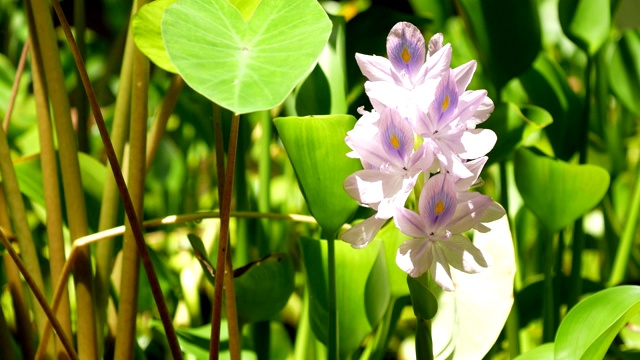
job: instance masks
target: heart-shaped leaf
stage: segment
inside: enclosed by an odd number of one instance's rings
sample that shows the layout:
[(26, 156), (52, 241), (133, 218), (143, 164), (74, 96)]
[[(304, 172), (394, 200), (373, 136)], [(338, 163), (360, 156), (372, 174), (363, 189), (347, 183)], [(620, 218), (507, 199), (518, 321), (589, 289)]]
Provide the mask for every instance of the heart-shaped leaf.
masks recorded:
[(347, 131), (351, 130), (356, 122), (355, 118), (349, 115), (333, 115), (329, 116), (296, 117), (276, 118), (274, 122), (296, 173), (302, 191), (310, 211), (322, 228), (327, 237), (335, 236), (342, 225), (349, 220), (357, 209), (359, 205), (344, 191), (343, 184), (345, 179), (354, 172), (361, 169), (361, 163), (357, 160), (345, 156), (350, 150), (344, 141)]
[(449, 293), (444, 292), (440, 295), (438, 312), (433, 321), (434, 351), (438, 359), (448, 358), (453, 351), (453, 359), (481, 359), (490, 349), (498, 337), (506, 321), (513, 303), (513, 281), (516, 269), (514, 248), (508, 221), (506, 216), (487, 224), (491, 231), (486, 233), (474, 232), (474, 245), (482, 250), (490, 265), (489, 269), (477, 274), (469, 274), (452, 269), (452, 274), (456, 287), (455, 292)]
[(472, 38), (478, 50), (481, 62), (488, 75), (498, 90), (502, 88), (507, 82), (527, 69), (536, 57), (540, 49), (541, 35), (536, 2), (532, 0), (461, 0), (460, 3), (464, 18), (471, 30)]
[(604, 43), (609, 35), (611, 24), (611, 16), (610, 11), (611, 7), (610, 0), (560, 0), (558, 4), (558, 13), (561, 25), (564, 32), (572, 41), (591, 56), (597, 52)]
[(621, 286), (607, 289), (590, 296), (571, 309), (560, 325), (555, 340), (555, 359), (602, 359), (616, 336), (632, 317), (640, 312), (640, 286)]
[(542, 155), (537, 154), (525, 148), (521, 148), (516, 153), (514, 161), (515, 182), (525, 203), (538, 218), (552, 231), (559, 231), (593, 208), (602, 198), (608, 189), (610, 178), (608, 172), (597, 166), (571, 164)]
[(164, 12), (169, 6), (173, 4), (176, 0), (157, 0), (143, 6), (134, 16), (132, 20), (131, 29), (134, 41), (139, 50), (159, 67), (171, 73), (177, 73), (177, 70), (169, 58), (161, 34), (161, 23)]
[(184, 80), (193, 88), (214, 102), (238, 114), (270, 109), (281, 103), (299, 81), (308, 73), (322, 51), (331, 31), (331, 23), (321, 6), (314, 0), (261, 0), (247, 22), (243, 17), (250, 14), (246, 11), (242, 12), (227, 0), (179, 0), (166, 10), (162, 22), (162, 36), (170, 58)]
[(638, 95), (638, 89), (640, 89), (640, 30), (634, 30), (626, 33), (619, 41), (616, 46), (611, 59), (611, 65), (609, 68), (609, 77), (611, 86), (614, 92), (623, 104), (637, 115), (640, 115), (640, 99)]
[[(338, 325), (338, 338), (340, 358), (348, 358), (361, 344), (364, 339), (380, 321), (389, 303), (390, 298), (388, 278), (385, 259), (380, 241), (376, 240), (363, 249), (353, 249), (348, 243), (332, 239), (335, 244), (336, 280)], [(312, 328), (317, 338), (327, 344), (328, 298), (327, 265), (328, 247), (327, 242), (315, 239), (303, 238), (300, 242), (309, 285), (310, 297), (310, 303), (309, 314)]]

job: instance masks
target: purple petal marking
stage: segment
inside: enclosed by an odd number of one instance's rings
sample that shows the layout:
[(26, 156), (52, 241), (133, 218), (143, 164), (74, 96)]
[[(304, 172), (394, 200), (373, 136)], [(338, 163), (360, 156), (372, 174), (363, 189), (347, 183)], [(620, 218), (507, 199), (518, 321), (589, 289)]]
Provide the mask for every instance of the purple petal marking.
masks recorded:
[(425, 41), (423, 36), (419, 29), (412, 24), (405, 22), (398, 22), (391, 30), (387, 38), (387, 54), (390, 61), (394, 68), (399, 72), (405, 71), (411, 79), (417, 75), (426, 58)]
[(398, 208), (394, 217), (394, 221), (398, 229), (403, 233), (409, 236), (419, 239), (428, 237), (428, 230), (425, 226), (423, 219), (419, 215), (412, 211), (405, 208)]
[(409, 123), (400, 117), (395, 110), (388, 108), (382, 112), (380, 122), (380, 139), (382, 147), (388, 156), (391, 163), (407, 171), (407, 164), (413, 150), (414, 142), (413, 132)]
[(438, 234), (441, 230), (445, 230), (446, 225), (454, 215), (457, 205), (455, 185), (452, 177), (449, 177), (445, 174), (441, 173), (431, 177), (427, 182), (420, 195), (419, 204), (420, 214), (427, 224), (427, 226), (434, 235)]
[(459, 96), (456, 83), (448, 71), (441, 80), (436, 89), (435, 98), (429, 109), (430, 113), (430, 117), (435, 124), (435, 127), (439, 130), (443, 129), (446, 126), (454, 119), (454, 115), (458, 106), (458, 100)]

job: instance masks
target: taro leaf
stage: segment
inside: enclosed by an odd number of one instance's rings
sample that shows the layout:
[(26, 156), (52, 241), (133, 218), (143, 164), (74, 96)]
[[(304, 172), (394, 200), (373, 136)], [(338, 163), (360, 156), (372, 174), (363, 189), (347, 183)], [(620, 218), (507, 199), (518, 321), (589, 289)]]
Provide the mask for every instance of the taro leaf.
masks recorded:
[(462, 12), (470, 30), (482, 64), (489, 78), (499, 90), (511, 79), (519, 75), (529, 67), (539, 52), (541, 41), (540, 28), (536, 0), (461, 0), (460, 3)]
[[(385, 259), (380, 241), (375, 240), (363, 249), (354, 249), (347, 243), (336, 240), (331, 240), (335, 242), (336, 290), (338, 295), (337, 304), (339, 348), (341, 358), (348, 358), (361, 344), (364, 339), (380, 321), (389, 303), (390, 298), (389, 285)], [(317, 338), (323, 343), (327, 344), (328, 300), (327, 264), (328, 246), (326, 241), (307, 238), (301, 238), (302, 253), (308, 280), (310, 297), (309, 312), (311, 327)]]
[(239, 10), (242, 15), (243, 21), (248, 22), (253, 15), (257, 7), (262, 0), (229, 0), (230, 3)]
[(554, 360), (554, 343), (546, 343), (535, 348), (515, 358), (517, 360)]
[(161, 29), (161, 23), (164, 12), (169, 6), (173, 4), (176, 0), (157, 0), (143, 6), (134, 16), (132, 20), (131, 29), (134, 41), (139, 50), (159, 67), (171, 73), (177, 73), (177, 70), (169, 58), (162, 38)]
[(496, 134), (498, 139), (489, 157), (491, 162), (501, 161), (533, 135), (540, 132), (540, 130), (552, 123), (553, 121), (549, 113), (542, 108), (530, 105), (520, 108), (516, 105), (512, 103), (501, 103), (496, 106), (495, 110), (489, 119), (485, 122), (483, 127), (493, 130)]
[(640, 98), (638, 95), (638, 89), (640, 89), (640, 28), (632, 31), (628, 31), (619, 41), (616, 46), (611, 59), (611, 63), (609, 67), (609, 82), (614, 92), (625, 107), (632, 111), (637, 115), (640, 115)]
[(281, 103), (294, 87), (312, 68), (328, 39), (331, 29), (331, 23), (321, 6), (314, 0), (261, 0), (248, 22), (243, 17), (249, 13), (240, 11), (227, 0), (179, 0), (167, 9), (162, 20), (162, 34), (169, 56), (186, 83), (212, 101), (238, 114), (270, 109)]
[(555, 359), (602, 359), (616, 336), (632, 317), (640, 312), (640, 286), (620, 286), (607, 289), (590, 296), (571, 309), (560, 325), (555, 340)]
[(610, 0), (560, 0), (558, 4), (558, 13), (561, 26), (566, 36), (582, 49), (590, 56), (594, 55), (605, 42), (609, 34), (611, 25)]
[(291, 257), (286, 254), (272, 254), (249, 266), (234, 271), (234, 281), (236, 296), (236, 303), (239, 321), (244, 324), (268, 320), (280, 311), (286, 304), (294, 289), (294, 269)]
[(452, 274), (456, 289), (453, 293), (443, 292), (439, 299), (438, 312), (433, 320), (434, 352), (440, 358), (447, 358), (454, 350), (453, 359), (481, 359), (487, 353), (498, 337), (506, 321), (513, 303), (513, 281), (516, 268), (513, 243), (507, 217), (486, 224), (492, 231), (485, 233), (474, 232), (474, 245), (482, 251), (491, 267), (479, 274), (468, 274), (452, 269)]
[(275, 118), (274, 122), (296, 173), (301, 189), (311, 213), (319, 223), (327, 237), (334, 236), (343, 224), (349, 220), (358, 207), (357, 203), (344, 191), (343, 184), (345, 179), (354, 172), (362, 169), (359, 161), (345, 156), (350, 150), (344, 141), (346, 134), (355, 125), (355, 118), (349, 115), (334, 115), (328, 116)]
[(577, 138), (574, 132), (583, 116), (583, 107), (580, 100), (569, 86), (566, 76), (562, 69), (551, 57), (543, 53), (535, 61), (532, 67), (522, 74), (519, 78), (532, 104), (542, 107), (550, 113), (553, 119), (553, 123), (546, 127), (545, 130), (553, 148), (555, 155), (562, 160), (569, 160), (577, 150)]
[(519, 191), (526, 205), (551, 231), (555, 232), (564, 228), (593, 208), (602, 198), (608, 189), (610, 178), (608, 172), (598, 166), (586, 164), (582, 165), (571, 164), (542, 155), (525, 148), (516, 151), (514, 162), (515, 181)]
[(188, 234), (187, 236), (190, 243), (193, 249), (194, 255), (200, 264), (204, 274), (207, 279), (211, 285), (215, 285), (215, 269), (208, 259), (207, 252), (201, 239), (197, 236), (193, 234)]

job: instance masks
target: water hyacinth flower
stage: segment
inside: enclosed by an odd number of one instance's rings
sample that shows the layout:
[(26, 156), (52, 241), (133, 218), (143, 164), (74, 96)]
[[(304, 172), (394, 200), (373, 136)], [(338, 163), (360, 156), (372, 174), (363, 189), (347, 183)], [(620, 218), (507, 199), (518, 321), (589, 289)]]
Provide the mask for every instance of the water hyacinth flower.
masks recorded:
[[(450, 266), (467, 273), (478, 273), (489, 266), (481, 251), (473, 245), (471, 241), (460, 234), (471, 229), (482, 221), (489, 220), (483, 215), (495, 205), (491, 197), (474, 192), (467, 192), (465, 197), (461, 199), (457, 190), (455, 177), (443, 172), (430, 178), (423, 189), (419, 199), (419, 214), (404, 208), (398, 210), (393, 220), (400, 231), (413, 238), (403, 243), (398, 250), (396, 260), (398, 266), (412, 277), (418, 277), (429, 271), (435, 282), (447, 291), (455, 291), (455, 286), (451, 277)], [(503, 211), (490, 215), (496, 219), (504, 215)]]
[(433, 156), (426, 146), (421, 146), (414, 151), (414, 133), (409, 123), (401, 117), (394, 109), (386, 108), (377, 118), (374, 113), (363, 113), (363, 118), (359, 121), (364, 121), (348, 133), (346, 142), (353, 150), (351, 156), (360, 158), (364, 168), (349, 176), (344, 183), (345, 191), (361, 204), (377, 210), (375, 215), (350, 229), (342, 235), (342, 239), (357, 247), (366, 246), (373, 238), (387, 219), (391, 218), (395, 214), (396, 208), (403, 207), (409, 195), (413, 189), (420, 173), (428, 169), (432, 164)]
[(387, 58), (373, 55), (356, 54), (356, 60), (362, 72), (368, 80), (365, 84), (365, 91), (369, 97), (375, 109), (380, 111), (385, 107), (397, 108), (403, 117), (407, 117), (407, 112), (411, 110), (411, 104), (420, 101), (420, 93), (418, 89), (422, 86), (430, 86), (428, 80), (438, 79), (449, 68), (451, 59), (451, 45), (442, 46), (442, 34), (437, 34), (430, 40), (428, 54), (425, 48), (425, 40), (420, 30), (412, 24), (405, 22), (399, 22), (391, 30), (387, 38)]

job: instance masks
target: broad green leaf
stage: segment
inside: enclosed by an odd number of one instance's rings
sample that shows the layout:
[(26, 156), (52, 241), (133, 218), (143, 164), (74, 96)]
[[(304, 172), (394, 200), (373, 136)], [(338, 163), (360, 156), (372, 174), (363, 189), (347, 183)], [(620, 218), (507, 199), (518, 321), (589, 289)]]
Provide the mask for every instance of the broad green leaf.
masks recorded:
[(518, 78), (526, 91), (530, 102), (547, 110), (553, 118), (553, 123), (546, 127), (545, 130), (553, 148), (555, 155), (562, 160), (569, 160), (577, 150), (577, 136), (575, 136), (575, 130), (583, 117), (583, 104), (568, 84), (567, 77), (560, 66), (549, 56), (543, 53), (535, 61), (532, 66)]
[(508, 221), (506, 217), (486, 224), (492, 231), (485, 233), (474, 231), (474, 245), (482, 251), (491, 267), (479, 274), (469, 274), (452, 269), (452, 276), (457, 289), (451, 293), (444, 292), (440, 295), (438, 312), (433, 320), (434, 352), (438, 359), (448, 358), (453, 351), (453, 359), (481, 359), (490, 349), (498, 337), (506, 321), (513, 303), (513, 281), (516, 270), (514, 248)]
[(347, 131), (351, 130), (355, 123), (355, 118), (349, 115), (334, 115), (328, 116), (275, 118), (274, 122), (296, 173), (302, 191), (310, 211), (328, 236), (334, 236), (343, 224), (349, 220), (357, 209), (359, 205), (344, 191), (343, 184), (345, 179), (354, 172), (362, 169), (359, 161), (345, 156), (350, 150), (344, 141)]
[(496, 162), (502, 160), (518, 147), (524, 143), (534, 135), (539, 133), (542, 129), (552, 123), (553, 120), (548, 112), (542, 108), (530, 105), (520, 108), (512, 103), (500, 103), (496, 107), (490, 118), (482, 126), (492, 130), (497, 134), (497, 141), (489, 157), (490, 162)]
[(431, 320), (436, 315), (438, 308), (437, 300), (433, 294), (429, 289), (428, 285), (429, 281), (429, 274), (425, 274), (419, 278), (413, 278), (407, 275), (406, 280), (410, 291), (410, 295), (415, 316), (419, 320)]
[(618, 42), (613, 53), (609, 68), (609, 82), (614, 92), (625, 107), (632, 111), (637, 115), (640, 115), (640, 97), (637, 90), (640, 89), (640, 29), (628, 31)]
[(598, 204), (608, 189), (610, 179), (607, 171), (597, 166), (587, 164), (583, 165), (571, 164), (544, 156), (522, 147), (515, 153), (514, 166), (515, 180), (519, 191), (527, 207), (553, 232), (561, 230), (586, 213)]
[(331, 31), (331, 23), (321, 6), (314, 0), (262, 0), (246, 23), (242, 13), (227, 0), (179, 0), (166, 10), (162, 22), (163, 39), (171, 60), (186, 83), (212, 101), (238, 114), (270, 109), (281, 103), (299, 81), (308, 73), (322, 51)]
[(375, 237), (380, 239), (384, 247), (390, 285), (390, 290), (393, 297), (399, 297), (409, 295), (409, 288), (406, 279), (407, 274), (396, 265), (396, 257), (398, 249), (403, 242), (411, 239), (412, 238), (400, 232), (393, 222), (388, 222)]
[(327, 44), (320, 55), (318, 64), (326, 75), (330, 91), (330, 114), (345, 114), (348, 110), (346, 88), (347, 88), (346, 67), (345, 59), (346, 57), (346, 39), (345, 35), (346, 29), (346, 23), (344, 17), (340, 16), (330, 16), (333, 25), (332, 29), (332, 33)]
[(536, 347), (536, 348), (525, 353), (517, 357), (516, 356), (516, 360), (554, 360), (554, 343), (547, 343)]
[(560, 23), (565, 34), (570, 39), (590, 56), (594, 55), (605, 42), (609, 34), (611, 26), (611, 15), (610, 10), (611, 6), (609, 0), (560, 0), (558, 4), (558, 12)]
[(614, 338), (633, 316), (640, 312), (640, 286), (620, 286), (607, 289), (590, 296), (571, 309), (560, 325), (555, 340), (555, 360), (570, 359), (603, 359)]
[[(341, 358), (346, 358), (352, 354), (382, 318), (390, 299), (389, 286), (385, 259), (380, 241), (376, 240), (363, 249), (354, 249), (347, 243), (334, 239), (335, 244), (336, 278), (337, 303), (339, 347)], [(327, 338), (328, 305), (327, 258), (327, 242), (321, 240), (302, 238), (301, 243), (303, 257), (309, 286), (310, 296), (309, 314), (312, 329), (319, 340), (326, 344)]]
[(294, 267), (290, 256), (281, 253), (268, 256), (257, 262), (251, 263), (248, 267), (234, 270), (234, 280), (238, 318), (242, 324), (268, 320), (280, 311), (286, 304), (294, 289)]
[(161, 23), (165, 10), (177, 0), (156, 0), (145, 5), (135, 14), (132, 20), (131, 29), (134, 41), (139, 50), (159, 67), (171, 73), (177, 73), (177, 70), (169, 58), (162, 38), (161, 29)]
[(494, 84), (497, 90), (501, 89), (509, 80), (519, 75), (529, 67), (539, 52), (541, 41), (540, 28), (536, 2), (532, 0), (460, 0), (460, 6), (479, 54), (482, 65), (489, 78)]
[(229, 0), (229, 2), (239, 10), (245, 22), (248, 22), (253, 15), (257, 7), (262, 0)]

